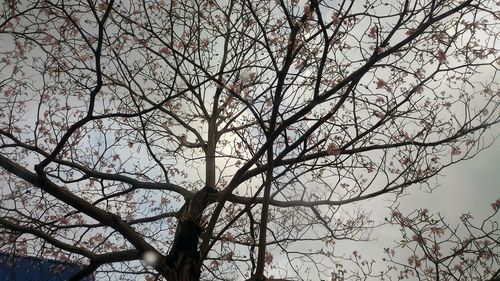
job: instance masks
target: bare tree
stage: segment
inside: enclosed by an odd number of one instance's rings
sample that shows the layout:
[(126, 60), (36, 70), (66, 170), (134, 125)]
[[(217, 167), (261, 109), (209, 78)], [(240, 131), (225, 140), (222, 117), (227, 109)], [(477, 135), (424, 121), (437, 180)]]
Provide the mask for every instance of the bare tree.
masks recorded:
[[(0, 238), (2, 251), (71, 260), (87, 265), (72, 280), (97, 272), (114, 281), (118, 275), (173, 280), (263, 280), (267, 278), (304, 278), (304, 268), (312, 268), (319, 276), (348, 276), (330, 267), (343, 261), (333, 249), (336, 240), (366, 240), (374, 222), (356, 203), (385, 194), (399, 195), (414, 185), (424, 185), (446, 167), (473, 156), (491, 144), (496, 134), (489, 129), (500, 121), (498, 78), (498, 9), (493, 0), (303, 1), (235, 1), (231, 0), (169, 1), (152, 0), (132, 1), (26, 0), (1, 3), (0, 146)], [(472, 254), (481, 255), (479, 247)]]

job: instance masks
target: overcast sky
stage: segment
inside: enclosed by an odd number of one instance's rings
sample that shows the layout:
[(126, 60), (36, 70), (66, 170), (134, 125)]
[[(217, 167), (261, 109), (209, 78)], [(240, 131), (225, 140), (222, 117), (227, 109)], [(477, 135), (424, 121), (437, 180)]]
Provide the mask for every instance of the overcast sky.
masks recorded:
[[(413, 192), (412, 196), (401, 199), (401, 207), (409, 209), (422, 208), (427, 208), (433, 212), (439, 212), (446, 217), (458, 216), (461, 212), (470, 211), (473, 216), (483, 217), (491, 213), (492, 210), (490, 204), (500, 197), (500, 167), (499, 163), (500, 149), (500, 142), (498, 139), (492, 146), (472, 159), (454, 165), (443, 171), (442, 175), (438, 180), (441, 186), (431, 193), (421, 192)], [(500, 129), (497, 125), (495, 132), (499, 135)]]
[[(454, 226), (458, 224), (460, 214), (469, 212), (474, 218), (474, 223), (478, 224), (492, 213), (491, 203), (500, 197), (500, 140), (497, 140), (492, 146), (472, 159), (455, 164), (442, 172), (442, 176), (436, 179), (441, 186), (429, 193), (427, 189), (414, 186), (409, 189), (409, 195), (398, 200), (399, 208), (405, 215), (417, 209), (426, 208), (432, 213), (440, 213), (450, 225)], [(382, 249), (395, 246), (395, 241), (401, 240), (401, 234), (398, 226), (383, 226), (375, 230), (372, 234), (372, 242), (355, 242), (345, 241), (338, 244), (337, 250), (343, 251), (348, 255), (354, 250), (360, 251), (367, 260), (376, 259), (376, 268), (385, 268), (388, 264), (381, 261), (385, 255)], [(376, 221), (383, 221), (384, 217), (391, 216), (388, 207), (393, 202), (382, 196), (360, 205), (372, 211), (372, 218)], [(490, 135), (500, 135), (500, 129), (497, 125), (490, 131)]]

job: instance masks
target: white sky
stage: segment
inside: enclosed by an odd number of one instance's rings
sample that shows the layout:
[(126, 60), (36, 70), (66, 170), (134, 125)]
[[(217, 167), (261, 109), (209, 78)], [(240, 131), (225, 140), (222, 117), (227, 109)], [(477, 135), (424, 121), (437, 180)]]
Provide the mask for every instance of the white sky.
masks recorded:
[[(456, 164), (445, 170), (444, 174), (439, 180), (442, 186), (431, 193), (416, 192), (410, 197), (405, 198), (401, 201), (401, 206), (410, 209), (426, 207), (431, 211), (438, 211), (446, 217), (456, 216), (461, 212), (469, 210), (472, 215), (483, 216), (491, 212), (491, 208), (490, 204), (500, 197), (500, 167), (499, 163), (500, 151), (500, 141), (497, 140), (491, 147), (481, 153), (471, 160)], [(496, 131), (500, 130), (497, 126)]]
[[(474, 219), (474, 224), (478, 224), (492, 213), (492, 208), (490, 204), (500, 197), (500, 143), (498, 139), (491, 147), (477, 155), (472, 159), (455, 164), (442, 172), (442, 176), (436, 179), (440, 186), (429, 193), (427, 189), (414, 186), (409, 188), (409, 195), (398, 200), (399, 208), (404, 215), (418, 209), (427, 208), (431, 214), (439, 212), (452, 227), (460, 223), (459, 218), (460, 214), (470, 212)], [(362, 254), (365, 259), (375, 259), (378, 267), (385, 268), (389, 263), (383, 262), (381, 258), (385, 257), (384, 248), (391, 248), (395, 246), (395, 242), (402, 239), (398, 226), (383, 226), (375, 230), (372, 234), (372, 242), (361, 242), (339, 241), (337, 250), (343, 251), (348, 255), (356, 250)], [(388, 207), (393, 202), (382, 196), (360, 204), (363, 208), (372, 209), (372, 218), (376, 221), (382, 222), (385, 217), (390, 217), (390, 211)], [(496, 127), (490, 131), (491, 135), (500, 133), (500, 128)], [(407, 258), (402, 256), (402, 262)]]

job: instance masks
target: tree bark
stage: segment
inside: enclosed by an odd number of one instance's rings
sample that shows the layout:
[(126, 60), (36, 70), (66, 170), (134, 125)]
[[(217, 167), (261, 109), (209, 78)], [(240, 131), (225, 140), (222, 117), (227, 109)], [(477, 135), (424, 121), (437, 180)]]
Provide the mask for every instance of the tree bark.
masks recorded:
[(178, 223), (174, 240), (171, 248), (166, 258), (166, 264), (172, 269), (166, 280), (173, 281), (196, 281), (200, 279), (202, 261), (200, 259), (200, 253), (198, 247), (200, 237), (203, 231), (203, 226), (201, 220), (203, 212), (208, 204), (211, 195), (216, 194), (216, 190), (206, 185), (204, 188), (197, 192), (190, 198), (188, 198), (183, 206), (180, 210), (178, 216)]

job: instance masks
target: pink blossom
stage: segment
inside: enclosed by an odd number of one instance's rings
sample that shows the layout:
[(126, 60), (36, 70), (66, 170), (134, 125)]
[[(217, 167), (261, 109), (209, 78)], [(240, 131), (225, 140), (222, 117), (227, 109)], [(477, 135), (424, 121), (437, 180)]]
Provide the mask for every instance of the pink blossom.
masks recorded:
[(423, 238), (420, 234), (415, 234), (412, 236), (412, 240), (417, 242), (418, 244), (423, 245), (425, 244), (425, 240)]
[(441, 256), (442, 254), (440, 252), (440, 246), (438, 244), (434, 244), (431, 249), (433, 253), (437, 256)]
[(265, 254), (265, 261), (267, 265), (268, 263), (268, 265), (272, 263), (273, 259), (273, 255), (271, 253), (267, 252)]
[(376, 39), (378, 34), (378, 28), (377, 26), (373, 26), (372, 28), (371, 26), (368, 36), (373, 39)]
[(440, 49), (439, 48), (437, 55), (438, 55), (438, 59), (440, 63), (445, 63), (446, 61), (446, 55), (445, 51), (444, 51)]
[(425, 216), (423, 217), (428, 217), (428, 212), (430, 211), (426, 208), (420, 210), (420, 215)]
[(493, 203), (491, 205), (494, 211), (495, 209), (495, 211), (498, 210), (500, 208), (500, 198), (498, 199)]
[(377, 83), (376, 81), (377, 86), (376, 88), (378, 89), (386, 87), (387, 84), (386, 83), (383, 79), (378, 79)]
[(433, 227), (432, 229), (431, 227), (431, 233), (438, 236), (438, 237), (442, 237), (444, 234), (444, 229), (442, 228), (437, 227)]
[(388, 91), (389, 92), (390, 92), (392, 91), (392, 87), (386, 82), (382, 79), (378, 79), (378, 81), (376, 83), (376, 89), (384, 89)]
[(411, 265), (415, 264), (415, 267), (419, 267), (421, 266), (421, 262), (418, 256), (416, 255), (410, 255), (412, 256), (408, 257), (408, 265), (413, 266)]
[(216, 268), (217, 270), (220, 264), (217, 260), (212, 260), (211, 264), (210, 265), (211, 268), (215, 270)]
[(391, 215), (395, 218), (400, 219), (398, 218), (402, 218), (402, 214), (398, 211), (393, 211)]
[(332, 143), (328, 146), (327, 151), (327, 152), (330, 156), (331, 155), (337, 156), (341, 154), (341, 153), (340, 149), (335, 145), (337, 144)]
[(462, 152), (460, 148), (458, 147), (453, 147), (451, 151), (451, 155), (460, 155)]
[(471, 214), (470, 216), (470, 213), (466, 213), (468, 214), (462, 214), (460, 218), (460, 220), (464, 222), (469, 220), (473, 218)]
[(463, 272), (463, 264), (456, 264), (454, 267), (454, 269), (460, 271), (458, 272)]
[(159, 52), (163, 54), (170, 55), (171, 55), (171, 50), (167, 47), (164, 47), (160, 48)]
[(222, 240), (222, 241), (233, 242), (235, 239), (234, 235), (230, 232), (227, 232), (227, 233), (223, 235)]
[(98, 4), (98, 8), (99, 10), (103, 10), (107, 9), (108, 5), (107, 3), (102, 2)]
[(201, 40), (201, 45), (203, 48), (207, 48), (209, 44), (209, 40), (208, 39), (205, 39)]
[(42, 41), (44, 44), (48, 44), (52, 43), (53, 37), (49, 35), (46, 35), (42, 40)]
[(331, 16), (333, 25), (338, 25), (340, 23), (340, 19), (338, 15), (339, 14), (334, 14)]

